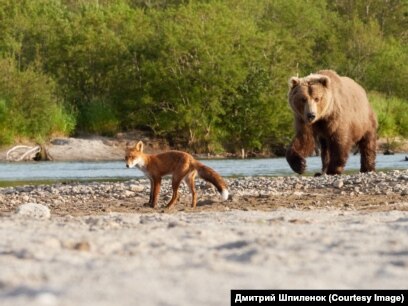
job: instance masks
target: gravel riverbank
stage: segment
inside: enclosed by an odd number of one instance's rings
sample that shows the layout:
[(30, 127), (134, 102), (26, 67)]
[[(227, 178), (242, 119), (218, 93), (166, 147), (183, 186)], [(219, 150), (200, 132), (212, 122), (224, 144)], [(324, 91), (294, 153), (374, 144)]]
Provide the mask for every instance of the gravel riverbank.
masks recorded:
[[(279, 177), (253, 177), (231, 178), (226, 179), (229, 186), (230, 198), (228, 202), (220, 202), (220, 197), (213, 187), (202, 180), (195, 180), (198, 192), (198, 208), (194, 211), (240, 209), (247, 210), (253, 209), (257, 210), (274, 209), (278, 206), (287, 208), (314, 209), (325, 207), (342, 208), (363, 208), (370, 205), (381, 210), (391, 209), (395, 206), (403, 208), (408, 200), (408, 170), (396, 170), (388, 172), (335, 176), (307, 177), (301, 176)], [(46, 205), (50, 208), (53, 215), (86, 215), (95, 213), (118, 212), (163, 212), (163, 209), (152, 209), (143, 205), (148, 201), (150, 189), (150, 182), (146, 179), (118, 182), (92, 182), (60, 183), (48, 185), (0, 188), (0, 213), (5, 214), (13, 213), (18, 206), (25, 203), (41, 203)], [(193, 211), (189, 208), (190, 195), (184, 183), (180, 187), (181, 195), (180, 200), (174, 211)], [(170, 180), (165, 178), (162, 185), (159, 202), (159, 206), (164, 207), (171, 195)]]
[[(0, 305), (229, 305), (230, 288), (405, 288), (408, 262), (408, 170), (379, 173), (316, 177), (278, 177), (228, 178), (231, 199), (223, 203), (214, 189), (201, 180), (196, 181), (198, 192), (198, 207), (194, 211), (189, 207), (190, 196), (183, 185), (180, 203), (170, 213), (163, 208), (169, 198), (169, 180), (164, 180), (158, 210), (143, 205), (148, 199), (149, 185), (146, 179), (117, 182), (89, 182), (0, 188)], [(21, 204), (36, 203), (47, 212), (38, 211), (33, 215), (25, 214)]]

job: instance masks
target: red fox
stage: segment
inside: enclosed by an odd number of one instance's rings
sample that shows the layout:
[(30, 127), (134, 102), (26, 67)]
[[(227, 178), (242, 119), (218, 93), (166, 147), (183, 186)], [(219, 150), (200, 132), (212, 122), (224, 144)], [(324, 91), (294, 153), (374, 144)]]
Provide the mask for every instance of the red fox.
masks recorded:
[(195, 191), (194, 180), (197, 173), (203, 179), (213, 184), (221, 195), (224, 201), (227, 200), (229, 195), (226, 183), (217, 172), (194, 159), (190, 154), (179, 151), (170, 151), (158, 154), (147, 154), (143, 153), (143, 142), (139, 141), (135, 146), (126, 148), (126, 154), (125, 159), (127, 168), (131, 168), (136, 167), (142, 171), (150, 180), (151, 184), (149, 204), (152, 208), (156, 208), (162, 177), (171, 174), (172, 176), (172, 186), (173, 192), (172, 197), (166, 208), (172, 208), (178, 199), (178, 188), (183, 178), (192, 193), (192, 200), (191, 207), (196, 208), (197, 196)]

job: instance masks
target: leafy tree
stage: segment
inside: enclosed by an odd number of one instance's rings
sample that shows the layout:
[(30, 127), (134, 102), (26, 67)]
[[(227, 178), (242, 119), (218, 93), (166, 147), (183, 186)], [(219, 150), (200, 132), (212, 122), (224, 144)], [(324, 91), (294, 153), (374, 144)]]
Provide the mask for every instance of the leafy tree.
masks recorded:
[[(367, 72), (367, 83), (369, 87), (385, 93), (388, 95), (395, 95), (405, 99), (408, 95), (407, 81), (408, 79), (408, 67), (406, 64), (408, 61), (408, 45), (402, 45), (394, 39), (389, 39), (384, 45), (381, 51), (374, 58)], [(408, 109), (408, 100), (407, 103), (407, 111)]]
[[(0, 5), (0, 61), (1, 65), (0, 126), (2, 142), (12, 142), (16, 137), (43, 138), (53, 133), (83, 132), (112, 135), (121, 130), (148, 129), (175, 144), (179, 143), (193, 151), (246, 150), (274, 150), (285, 147), (292, 135), (292, 114), (287, 102), (287, 81), (290, 76), (298, 74), (302, 76), (318, 70), (330, 68), (356, 79), (368, 90), (385, 94), (385, 98), (377, 99), (394, 105), (389, 112), (377, 107), (382, 122), (381, 135), (387, 130), (393, 135), (406, 137), (407, 90), (408, 18), (408, 2), (403, 0), (376, 1), (368, 0), (312, 0), (308, 1), (288, 0), (49, 0), (1, 0)], [(54, 118), (49, 125), (43, 125), (42, 118), (47, 115)], [(35, 115), (26, 116), (20, 107), (30, 110)]]

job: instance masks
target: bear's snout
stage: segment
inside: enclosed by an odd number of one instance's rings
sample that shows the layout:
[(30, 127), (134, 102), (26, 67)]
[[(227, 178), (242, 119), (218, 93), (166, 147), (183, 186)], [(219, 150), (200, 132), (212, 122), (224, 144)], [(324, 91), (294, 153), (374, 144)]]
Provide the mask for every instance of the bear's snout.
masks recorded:
[(316, 117), (316, 114), (314, 112), (310, 112), (308, 113), (307, 114), (307, 119), (310, 121), (308, 122), (312, 122)]

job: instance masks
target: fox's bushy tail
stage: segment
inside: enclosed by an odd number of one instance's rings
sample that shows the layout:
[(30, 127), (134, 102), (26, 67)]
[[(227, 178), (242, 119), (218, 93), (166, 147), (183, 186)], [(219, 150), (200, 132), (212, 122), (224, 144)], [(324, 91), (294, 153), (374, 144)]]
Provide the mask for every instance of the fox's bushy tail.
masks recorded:
[(227, 187), (227, 185), (221, 176), (215, 171), (209, 167), (197, 161), (196, 160), (194, 166), (197, 171), (199, 176), (203, 179), (209, 182), (215, 186), (222, 197), (224, 201), (228, 199), (229, 193)]

